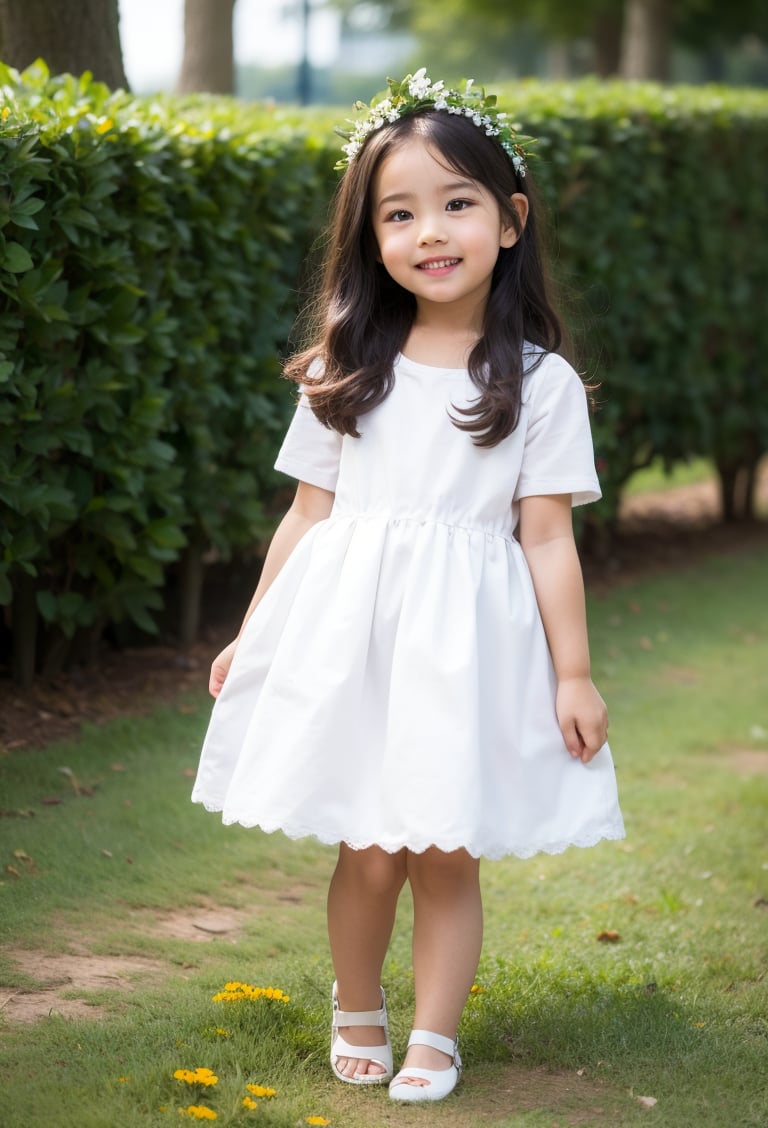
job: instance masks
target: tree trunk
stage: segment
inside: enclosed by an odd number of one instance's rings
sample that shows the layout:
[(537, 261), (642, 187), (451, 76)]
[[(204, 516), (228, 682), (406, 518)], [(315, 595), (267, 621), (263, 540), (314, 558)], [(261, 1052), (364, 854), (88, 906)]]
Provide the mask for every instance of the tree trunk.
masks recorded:
[(620, 12), (615, 17), (603, 13), (601, 18), (596, 19), (593, 26), (591, 38), (593, 55), (593, 64), (595, 72), (600, 78), (607, 78), (615, 76), (619, 71), (621, 59), (622, 33), (622, 20)]
[(181, 70), (176, 89), (181, 93), (202, 92), (228, 94), (234, 93), (234, 68), (233, 13), (235, 0), (185, 0), (184, 15), (184, 50)]
[(77, 75), (89, 70), (96, 80), (103, 82), (111, 88), (128, 87), (124, 69), (119, 34), (118, 0), (69, 0), (65, 3), (52, 3), (48, 0), (0, 0), (0, 41), (3, 51), (3, 62), (21, 71), (40, 57), (44, 59), (52, 74), (67, 72)]
[(666, 82), (669, 78), (671, 34), (669, 4), (668, 0), (625, 0), (624, 21), (620, 74), (624, 79), (650, 79)]
[(556, 40), (549, 44), (547, 55), (547, 63), (548, 77), (555, 81), (567, 80), (571, 74), (570, 58), (567, 44), (561, 40)]
[(13, 590), (12, 613), (13, 646), (12, 667), (14, 681), (23, 688), (27, 688), (33, 684), (36, 667), (36, 651), (38, 616), (36, 601), (36, 589), (35, 580), (27, 574), (22, 574), (14, 579)]
[(182, 554), (180, 566), (178, 630), (178, 640), (181, 648), (191, 647), (197, 639), (199, 628), (203, 586), (205, 569), (203, 549), (202, 545), (191, 543)]

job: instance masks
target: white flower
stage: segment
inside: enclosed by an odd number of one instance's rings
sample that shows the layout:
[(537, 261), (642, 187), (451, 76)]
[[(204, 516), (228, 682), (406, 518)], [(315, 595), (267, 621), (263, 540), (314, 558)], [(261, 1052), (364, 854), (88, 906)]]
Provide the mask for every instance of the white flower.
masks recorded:
[(426, 75), (426, 68), (420, 68), (411, 78), (408, 83), (408, 91), (411, 96), (417, 98), (423, 98), (429, 93), (431, 86), (431, 81)]

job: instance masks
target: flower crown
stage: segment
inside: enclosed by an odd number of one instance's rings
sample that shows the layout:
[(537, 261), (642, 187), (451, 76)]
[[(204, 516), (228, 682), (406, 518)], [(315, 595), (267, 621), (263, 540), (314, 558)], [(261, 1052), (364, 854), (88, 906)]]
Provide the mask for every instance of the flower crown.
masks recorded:
[(343, 155), (334, 166), (336, 170), (343, 170), (352, 162), (370, 133), (408, 114), (424, 110), (436, 110), (467, 117), (490, 137), (496, 137), (509, 156), (518, 175), (525, 177), (527, 155), (522, 142), (531, 142), (531, 138), (519, 138), (515, 127), (508, 120), (508, 115), (496, 109), (497, 95), (486, 95), (484, 88), (474, 89), (472, 80), (467, 80), (464, 93), (446, 88), (443, 81), (432, 83), (426, 73), (426, 68), (422, 68), (412, 75), (408, 75), (400, 82), (387, 78), (389, 94), (379, 100), (375, 97), (369, 106), (360, 101), (355, 103), (355, 109), (368, 111), (367, 117), (356, 122), (347, 118), (351, 129), (337, 128), (336, 132), (348, 141), (342, 148)]

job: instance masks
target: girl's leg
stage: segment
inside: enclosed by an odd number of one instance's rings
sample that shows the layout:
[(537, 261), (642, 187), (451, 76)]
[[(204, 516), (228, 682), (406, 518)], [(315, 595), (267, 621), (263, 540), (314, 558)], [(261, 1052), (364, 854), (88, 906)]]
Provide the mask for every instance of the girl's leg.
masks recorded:
[[(431, 848), (420, 854), (409, 853), (407, 860), (408, 878), (412, 887), (414, 906), (413, 962), (416, 1001), (413, 1029), (424, 1029), (455, 1039), (460, 1018), (473, 983), (481, 951), (483, 922), (479, 875), (479, 860), (462, 850), (447, 853)], [(435, 1070), (446, 1069), (452, 1062), (448, 1056), (430, 1047), (415, 1045), (409, 1048), (403, 1069), (407, 1081), (407, 1066)], [(412, 1084), (425, 1084), (423, 1080), (412, 1078)]]
[[(336, 975), (340, 1009), (348, 1011), (378, 1010), (381, 1006), (381, 971), (394, 924), (397, 902), (406, 877), (406, 850), (391, 855), (377, 846), (357, 851), (342, 843), (328, 895), (328, 924), (331, 953)], [(376, 1046), (384, 1044), (384, 1033), (381, 1027), (340, 1027), (340, 1034), (351, 1044)], [(337, 1064), (338, 1071), (345, 1075), (382, 1073), (382, 1067), (362, 1059), (342, 1059)]]

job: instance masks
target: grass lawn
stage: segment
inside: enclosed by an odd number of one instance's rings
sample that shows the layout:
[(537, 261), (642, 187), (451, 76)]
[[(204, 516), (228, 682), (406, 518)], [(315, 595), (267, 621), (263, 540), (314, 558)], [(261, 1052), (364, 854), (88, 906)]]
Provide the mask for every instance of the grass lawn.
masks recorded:
[[(216, 1114), (219, 1125), (297, 1126), (314, 1117), (337, 1128), (435, 1126), (513, 1128), (656, 1125), (671, 1128), (763, 1128), (768, 1122), (768, 649), (768, 553), (763, 546), (691, 563), (690, 570), (623, 585), (590, 600), (595, 677), (611, 708), (611, 733), (628, 833), (627, 840), (551, 857), (485, 863), (486, 953), (460, 1031), (466, 1074), (456, 1094), (441, 1104), (416, 1109), (391, 1105), (385, 1091), (340, 1085), (329, 1077), (327, 1054), (331, 971), (325, 935), (324, 898), (335, 855), (325, 847), (231, 827), (188, 801), (208, 704), (202, 692), (146, 718), (128, 718), (86, 731), (78, 741), (0, 756), (0, 984), (0, 1122), (7, 1128), (151, 1128)], [(408, 902), (404, 899), (384, 976), (397, 1058), (403, 1053), (412, 1003)], [(229, 980), (282, 989), (291, 999), (212, 1000)], [(216, 1085), (173, 1078), (176, 1070), (212, 1069)], [(247, 1091), (247, 1084), (276, 1088), (275, 1097)]]

